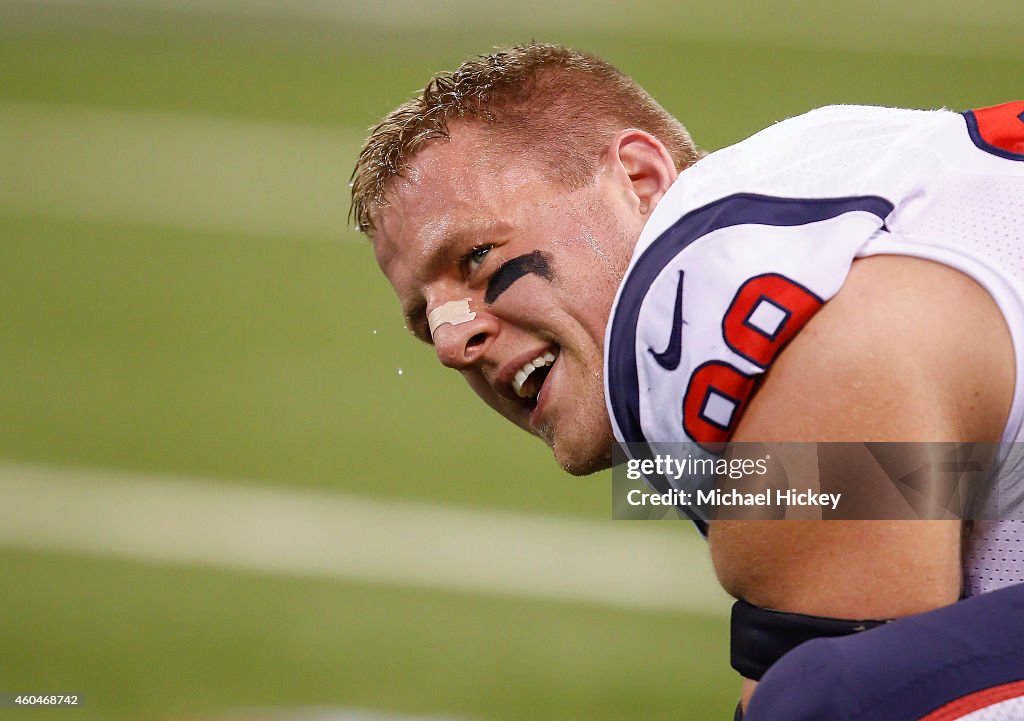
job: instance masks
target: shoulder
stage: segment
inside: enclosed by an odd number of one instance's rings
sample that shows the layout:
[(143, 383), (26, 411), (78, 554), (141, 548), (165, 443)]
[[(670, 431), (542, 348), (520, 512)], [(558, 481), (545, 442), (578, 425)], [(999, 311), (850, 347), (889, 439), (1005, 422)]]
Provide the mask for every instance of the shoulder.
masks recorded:
[(1014, 355), (1009, 331), (1000, 311), (986, 290), (960, 271), (941, 264), (912, 257), (882, 255), (855, 261), (841, 289), (778, 357), (737, 430), (734, 440), (832, 441), (998, 441), (1010, 407), (1014, 384)]
[[(891, 385), (902, 376), (908, 383), (891, 391), (930, 387), (924, 396), (898, 396), (937, 423), (953, 417), (956, 428), (921, 428), (928, 438), (947, 437), (984, 424), (976, 413), (945, 412), (939, 405), (946, 398), (962, 403), (961, 385), (950, 382), (978, 375), (990, 388), (988, 370), (979, 367), (997, 357), (984, 346), (994, 326), (1008, 339), (1000, 313), (982, 288), (955, 270), (919, 259), (884, 257), (856, 260), (880, 253), (920, 254), (918, 246), (957, 257), (974, 239), (947, 238), (965, 219), (951, 216), (943, 199), (958, 187), (955, 179), (938, 184), (920, 152), (936, 128), (958, 126), (960, 146), (968, 144), (963, 117), (949, 112), (838, 106), (821, 109), (780, 123), (735, 146), (713, 154), (683, 173), (658, 205), (642, 234), (614, 305), (606, 339), (606, 389), (613, 426), (619, 439), (715, 443), (731, 438), (742, 415), (754, 418), (771, 398), (770, 413), (800, 400), (794, 387), (773, 380), (788, 376), (781, 367), (764, 377), (786, 347), (786, 364), (827, 384), (843, 383), (841, 372), (865, 373), (872, 359)], [(847, 379), (861, 401), (871, 400), (863, 378)], [(992, 236), (976, 208), (966, 224)], [(849, 416), (851, 394), (834, 398)], [(926, 227), (906, 222), (923, 214), (931, 219)], [(993, 409), (998, 405), (984, 398), (974, 408)], [(982, 315), (990, 321), (976, 326), (971, 313)], [(811, 343), (829, 334), (827, 348)], [(783, 437), (800, 428), (780, 428)], [(805, 323), (824, 306), (811, 327)]]
[[(855, 261), (843, 287), (779, 355), (739, 424), (734, 441), (998, 441), (1009, 410), (1014, 384), (1014, 358), (1008, 330), (990, 295), (970, 278), (946, 266), (910, 257), (880, 256)], [(772, 523), (722, 521), (712, 522), (709, 538), (714, 565), (724, 587), (735, 595), (761, 606), (834, 617), (891, 617), (915, 613), (956, 600), (960, 592), (960, 527), (956, 521), (903, 521)]]

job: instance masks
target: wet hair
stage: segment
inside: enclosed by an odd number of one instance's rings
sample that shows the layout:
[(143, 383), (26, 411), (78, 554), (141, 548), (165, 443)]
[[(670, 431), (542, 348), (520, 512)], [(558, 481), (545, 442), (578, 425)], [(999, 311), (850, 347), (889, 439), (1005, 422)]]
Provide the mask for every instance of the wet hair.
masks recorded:
[(649, 132), (665, 145), (679, 171), (694, 163), (701, 156), (683, 125), (658, 104), (637, 82), (597, 56), (556, 45), (534, 43), (512, 47), (469, 59), (454, 71), (436, 74), (418, 94), (398, 107), (373, 128), (361, 150), (351, 179), (352, 204), (350, 214), (360, 231), (373, 236), (373, 215), (385, 204), (389, 184), (403, 173), (414, 156), (431, 140), (450, 137), (452, 121), (471, 122), (484, 128), (489, 146), (532, 156), (552, 179), (574, 189), (592, 181), (607, 144), (622, 129), (634, 128)]

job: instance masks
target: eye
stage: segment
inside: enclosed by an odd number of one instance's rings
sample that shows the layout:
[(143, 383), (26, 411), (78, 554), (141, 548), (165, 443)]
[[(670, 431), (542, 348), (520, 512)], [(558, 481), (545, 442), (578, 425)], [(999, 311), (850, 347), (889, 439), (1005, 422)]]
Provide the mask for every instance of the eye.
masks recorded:
[(463, 258), (463, 265), (468, 275), (474, 273), (484, 261), (486, 256), (493, 247), (489, 244), (473, 247)]

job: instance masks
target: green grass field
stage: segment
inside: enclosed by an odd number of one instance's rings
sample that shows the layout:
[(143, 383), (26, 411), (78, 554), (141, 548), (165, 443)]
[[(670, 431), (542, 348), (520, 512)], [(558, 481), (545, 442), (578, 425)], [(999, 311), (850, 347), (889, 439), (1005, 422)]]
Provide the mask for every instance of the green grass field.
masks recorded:
[[(687, 124), (702, 147), (717, 149), (786, 116), (833, 102), (964, 108), (1020, 97), (1024, 63), (1018, 45), (1024, 10), (983, 5), (964, 18), (952, 3), (893, 9), (866, 0), (830, 15), (805, 0), (749, 14), (737, 3), (695, 9), (694, 23), (678, 6), (651, 2), (629, 15), (612, 2), (598, 12), (571, 5), (561, 11), (456, 3), (431, 13), (412, 3), (396, 14), (340, 1), (334, 13), (248, 12), (244, 3), (188, 3), (180, 13), (155, 2), (0, 2), (0, 459), (48, 466), (225, 480), (263, 487), (325, 491), (386, 501), (558, 517), (609, 525), (610, 477), (571, 478), (558, 471), (545, 449), (491, 415), (401, 327), (400, 314), (367, 244), (346, 226), (348, 174), (364, 130), (438, 70), (496, 45), (533, 39), (563, 42), (601, 53), (638, 79)], [(101, 557), (75, 550), (34, 550), (13, 543), (1, 549), (0, 692), (59, 691), (84, 694), (81, 710), (0, 710), (1, 718), (195, 719), (247, 708), (335, 707), (499, 720), (728, 719), (737, 690), (727, 663), (726, 609), (702, 615), (338, 579), (318, 579)], [(661, 524), (687, 550), (699, 542), (684, 524)], [(0, 504), (20, 503), (0, 481)]]

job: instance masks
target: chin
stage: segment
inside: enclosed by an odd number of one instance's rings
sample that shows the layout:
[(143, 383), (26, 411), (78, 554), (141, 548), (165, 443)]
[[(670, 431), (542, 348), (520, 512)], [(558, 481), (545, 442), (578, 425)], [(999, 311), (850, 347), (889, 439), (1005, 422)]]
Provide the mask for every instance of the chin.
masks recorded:
[(613, 440), (610, 433), (605, 434), (594, 434), (586, 438), (569, 439), (563, 440), (557, 439), (550, 445), (556, 460), (563, 470), (575, 476), (582, 476), (591, 474), (612, 467), (612, 448)]

